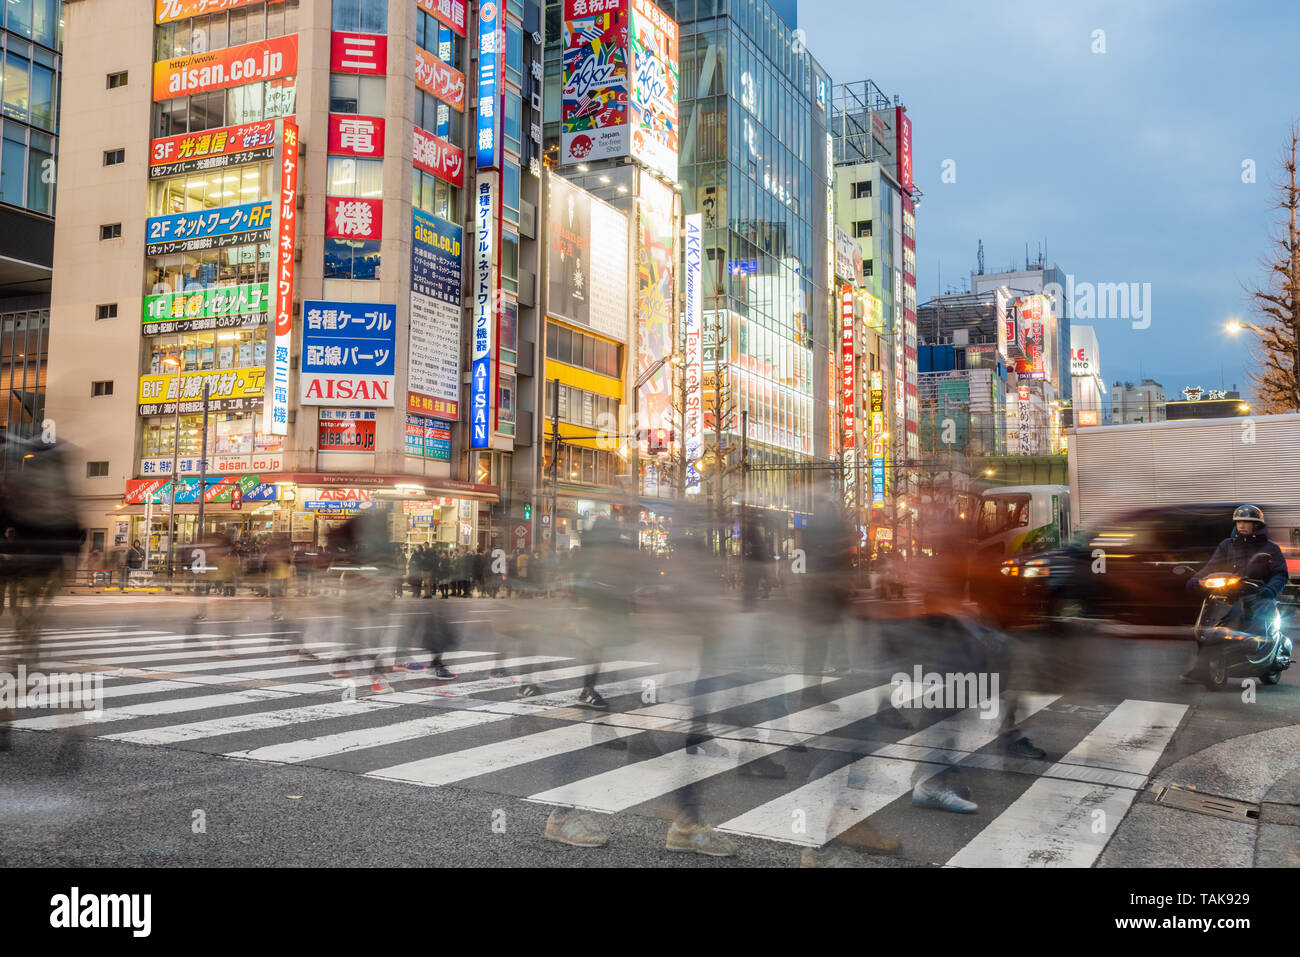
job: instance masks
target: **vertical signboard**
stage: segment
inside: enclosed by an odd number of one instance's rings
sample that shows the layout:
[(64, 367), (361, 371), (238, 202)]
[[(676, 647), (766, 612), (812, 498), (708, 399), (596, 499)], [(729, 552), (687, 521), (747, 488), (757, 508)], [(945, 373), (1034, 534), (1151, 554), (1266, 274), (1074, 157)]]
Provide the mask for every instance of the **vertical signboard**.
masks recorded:
[(629, 102), (628, 31), (627, 0), (563, 0), (563, 84), (561, 96), (561, 165), (625, 155), (629, 152)]
[(306, 300), (303, 304), (301, 390), (301, 405), (327, 405), (343, 403), (367, 407), (394, 407), (394, 387), (396, 338), (396, 305)]
[(435, 18), (445, 26), (449, 28), (461, 37), (466, 37), (466, 0), (416, 0), (417, 6)]
[(852, 287), (846, 284), (841, 287), (841, 402), (843, 446), (846, 451), (854, 449), (856, 445), (856, 372), (855, 341), (855, 325)]
[(460, 342), (462, 283), (461, 270), (462, 228), (413, 209), (413, 217), (407, 411), (436, 415), (443, 419), (457, 419), (459, 414), (460, 376)]
[(885, 503), (885, 480), (884, 401), (883, 372), (875, 369), (871, 374), (870, 401), (871, 467), (872, 480), (871, 499), (873, 507), (882, 507)]
[(478, 169), (493, 169), (499, 164), (501, 151), (500, 82), (500, 60), (503, 43), (501, 0), (482, 0), (479, 13), (477, 141), (476, 160)]
[(673, 180), (677, 180), (679, 140), (678, 101), (679, 94), (678, 29), (676, 22), (650, 0), (633, 0), (629, 39), (632, 73), (629, 124), (631, 132), (631, 155), (646, 165), (663, 173)]
[(698, 466), (702, 451), (703, 435), (703, 420), (702, 387), (703, 370), (701, 281), (702, 275), (702, 214), (696, 213), (685, 216), (684, 255), (684, 307), (683, 312), (685, 347), (685, 458), (686, 475), (685, 490), (687, 494), (698, 494), (701, 490)]
[[(637, 314), (638, 322), (637, 378), (647, 374), (657, 364), (661, 367), (641, 386), (639, 408), (644, 412), (646, 429), (671, 428), (672, 371), (663, 360), (674, 352), (673, 319), (675, 246), (674, 191), (648, 175), (641, 175), (638, 214)], [(724, 423), (723, 428), (730, 428), (732, 423)]]
[(471, 348), (470, 420), (472, 449), (489, 449), (489, 427), (492, 338), (496, 308), (495, 268), (496, 214), (496, 175), (490, 173), (479, 177), (477, 181), (474, 213), (474, 271), (472, 285), (474, 297), (474, 324)]
[(269, 387), (263, 410), (262, 433), (268, 435), (287, 435), (289, 396), (290, 360), (293, 326), (294, 256), (296, 228), (298, 165), (298, 126), (293, 120), (277, 120), (279, 128), (279, 191), (275, 205), (276, 221), (273, 230), (276, 245), (273, 254), (275, 269), (272, 341), (268, 354), (267, 378)]
[(898, 178), (900, 186), (904, 192), (910, 195), (912, 191), (913, 183), (912, 129), (910, 120), (904, 107), (896, 107), (896, 154)]

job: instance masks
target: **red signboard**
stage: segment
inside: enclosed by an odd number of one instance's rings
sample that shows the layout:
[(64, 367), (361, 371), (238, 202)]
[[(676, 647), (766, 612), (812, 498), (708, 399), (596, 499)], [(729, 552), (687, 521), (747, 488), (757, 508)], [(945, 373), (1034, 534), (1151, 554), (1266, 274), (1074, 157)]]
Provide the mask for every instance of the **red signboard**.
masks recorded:
[(368, 239), (379, 240), (382, 235), (382, 222), (383, 200), (326, 197), (326, 210), (325, 237), (364, 240)]
[(125, 504), (140, 504), (152, 497), (155, 492), (170, 484), (170, 477), (165, 478), (131, 479), (126, 482)]
[(414, 77), (417, 87), (432, 95), (460, 112), (464, 112), (466, 96), (466, 78), (462, 73), (442, 61), (433, 53), (417, 48), (414, 72)]
[(329, 451), (371, 452), (375, 451), (375, 421), (351, 419), (343, 420), (323, 420), (319, 421), (318, 440), (318, 451)]
[(897, 168), (899, 183), (904, 192), (911, 194), (913, 184), (912, 129), (910, 119), (907, 115), (904, 107), (896, 107), (896, 148)]
[(461, 37), (466, 37), (467, 4), (464, 0), (416, 0), (418, 8), (428, 13)]
[(332, 155), (348, 155), (367, 158), (382, 158), (384, 154), (385, 137), (385, 122), (384, 118), (334, 114), (329, 115), (328, 139), (328, 152)]
[(260, 122), (205, 131), (200, 133), (188, 133), (153, 140), (150, 145), (150, 156), (149, 163), (151, 167), (232, 155), (252, 150), (269, 150), (275, 146), (275, 121)]
[(851, 449), (855, 447), (856, 420), (856, 368), (854, 335), (855, 329), (853, 291), (851, 286), (845, 284), (841, 289), (842, 363), (841, 375), (842, 383), (842, 409), (844, 448)]
[(387, 37), (379, 34), (362, 34), (334, 32), (331, 37), (331, 72), (370, 75), (384, 75), (386, 71)]
[(462, 150), (454, 145), (415, 127), (413, 131), (413, 153), (415, 166), (440, 178), (457, 187), (462, 187), (463, 180), (464, 155)]
[(154, 64), (152, 97), (156, 101), (295, 75), (297, 71), (298, 35), (294, 34), (225, 48), (220, 50), (160, 61)]

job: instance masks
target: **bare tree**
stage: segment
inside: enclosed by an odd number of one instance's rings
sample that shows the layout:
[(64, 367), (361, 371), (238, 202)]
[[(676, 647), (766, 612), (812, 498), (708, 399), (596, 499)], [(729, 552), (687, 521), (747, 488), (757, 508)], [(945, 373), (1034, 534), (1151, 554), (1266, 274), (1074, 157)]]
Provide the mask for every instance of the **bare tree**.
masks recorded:
[(1300, 152), (1300, 126), (1293, 122), (1289, 132), (1289, 141), (1283, 152), (1281, 163), (1283, 178), (1276, 186), (1275, 208), (1282, 211), (1282, 231), (1270, 237), (1274, 253), (1261, 261), (1268, 277), (1262, 286), (1247, 286), (1253, 310), (1264, 321), (1256, 328), (1257, 340), (1251, 356), (1256, 366), (1250, 374), (1255, 391), (1257, 410), (1265, 414), (1300, 410), (1300, 182), (1297, 178), (1297, 157)]

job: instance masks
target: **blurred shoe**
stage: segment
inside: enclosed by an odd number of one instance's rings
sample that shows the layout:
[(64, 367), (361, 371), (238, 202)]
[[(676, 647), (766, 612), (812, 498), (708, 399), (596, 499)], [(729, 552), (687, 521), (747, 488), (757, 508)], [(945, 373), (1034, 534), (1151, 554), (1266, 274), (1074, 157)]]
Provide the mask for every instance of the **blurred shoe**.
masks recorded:
[(729, 754), (728, 749), (714, 739), (710, 738), (693, 744), (688, 745), (685, 749), (687, 754), (692, 755), (700, 754), (710, 757), (722, 757)]
[(498, 679), (507, 677), (508, 673), (506, 669), (498, 667), (491, 670), (488, 677)]
[(12, 748), (10, 729), (7, 727), (0, 727), (0, 752), (8, 751)]
[(786, 778), (786, 771), (785, 767), (767, 755), (757, 760), (741, 765), (739, 770), (742, 776), (762, 778), (767, 779), (780, 780)]
[(335, 659), (330, 666), (329, 673), (332, 677), (339, 678), (344, 678), (351, 677), (352, 673), (352, 664), (351, 659)]
[(1200, 684), (1200, 679), (1195, 676), (1194, 671), (1188, 670), (1190, 671), (1184, 673), (1179, 676), (1181, 682), (1191, 684)]
[(283, 621), (285, 616), (281, 615), (272, 615), (271, 620), (275, 622)]
[(882, 725), (893, 728), (903, 730), (910, 730), (912, 727), (911, 723), (905, 718), (899, 710), (891, 705), (877, 713), (876, 720)]
[(674, 822), (668, 831), (665, 850), (674, 851), (693, 852), (712, 857), (725, 857), (734, 855), (738, 848), (737, 844), (730, 838), (704, 825), (682, 826)]
[(845, 846), (859, 848), (873, 853), (884, 854), (890, 854), (897, 853), (901, 848), (901, 842), (894, 838), (881, 833), (865, 819), (858, 822), (838, 836), (837, 841)]
[(300, 648), (297, 653), (299, 659), (307, 661), (317, 661), (321, 660), (320, 657), (305, 648)]
[(426, 666), (424, 664), (408, 658), (395, 663), (393, 670), (397, 672), (417, 672), (425, 670)]
[(828, 847), (822, 849), (808, 848), (801, 853), (800, 868), (846, 868), (851, 866), (844, 855), (837, 849), (833, 847)]
[(1016, 757), (1032, 760), (1043, 760), (1046, 756), (1046, 752), (1042, 749), (1034, 746), (1028, 738), (1023, 736), (1014, 741), (1003, 739), (1003, 750)]
[(577, 706), (605, 711), (609, 710), (609, 706), (605, 699), (593, 688), (584, 688), (581, 692), (576, 702)]
[(913, 806), (939, 808), (957, 813), (975, 813), (978, 809), (978, 804), (960, 796), (954, 788), (944, 783), (927, 780), (919, 783), (913, 788), (912, 801)]
[(439, 665), (433, 669), (434, 677), (439, 680), (453, 680), (458, 677), (443, 665)]
[(582, 815), (557, 810), (548, 818), (544, 835), (546, 839), (578, 847), (602, 847), (608, 842), (608, 835), (587, 815)]
[(534, 683), (527, 683), (520, 686), (517, 691), (517, 697), (525, 698), (538, 696), (541, 692), (540, 686)]
[(371, 683), (371, 691), (375, 693), (382, 694), (391, 693), (393, 690), (388, 680), (381, 675), (375, 675)]

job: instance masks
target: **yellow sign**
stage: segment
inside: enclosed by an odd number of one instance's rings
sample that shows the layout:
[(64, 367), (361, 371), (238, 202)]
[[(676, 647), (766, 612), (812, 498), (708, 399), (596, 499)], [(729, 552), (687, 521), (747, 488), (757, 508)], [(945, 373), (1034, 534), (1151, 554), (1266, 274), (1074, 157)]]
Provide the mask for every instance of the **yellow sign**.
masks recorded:
[(263, 396), (265, 367), (253, 367), (227, 370), (198, 371), (180, 374), (167, 374), (142, 376), (139, 381), (138, 401), (142, 415), (175, 412), (174, 405), (179, 396), (183, 412), (194, 410), (187, 406), (195, 402), (201, 407), (206, 384), (211, 411), (229, 411), (253, 407)]

